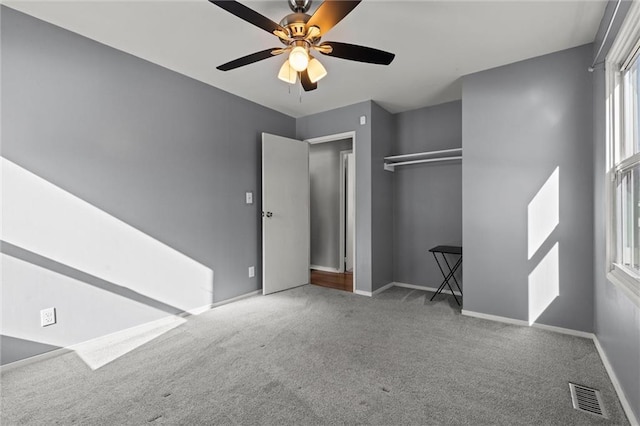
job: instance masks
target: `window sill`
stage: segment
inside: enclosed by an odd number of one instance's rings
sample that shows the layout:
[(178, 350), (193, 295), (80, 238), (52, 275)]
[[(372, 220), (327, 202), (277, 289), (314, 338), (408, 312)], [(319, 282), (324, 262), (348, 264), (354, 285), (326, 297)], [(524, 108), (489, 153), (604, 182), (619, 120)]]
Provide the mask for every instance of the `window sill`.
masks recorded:
[(612, 270), (607, 275), (607, 279), (616, 286), (621, 289), (624, 294), (638, 307), (640, 307), (640, 280), (636, 277), (622, 268), (616, 265), (614, 265)]

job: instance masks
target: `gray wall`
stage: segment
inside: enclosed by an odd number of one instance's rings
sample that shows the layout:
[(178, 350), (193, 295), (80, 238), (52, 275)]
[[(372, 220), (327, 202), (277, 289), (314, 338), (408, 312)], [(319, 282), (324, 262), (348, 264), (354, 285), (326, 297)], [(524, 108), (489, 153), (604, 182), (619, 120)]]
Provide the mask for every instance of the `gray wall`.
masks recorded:
[(371, 123), (372, 127), (371, 144), (371, 175), (372, 197), (372, 226), (371, 230), (372, 246), (372, 292), (394, 281), (393, 272), (393, 214), (394, 210), (393, 201), (393, 175), (384, 170), (384, 157), (394, 154), (395, 149), (396, 131), (395, 117), (374, 102), (371, 103)]
[[(294, 119), (2, 6), (2, 156), (100, 210), (212, 270), (214, 275), (209, 303), (232, 298), (261, 288), (260, 278), (248, 278), (247, 266), (256, 265), (256, 277), (261, 277), (260, 200), (260, 133), (264, 131), (290, 137), (296, 136)], [(11, 326), (24, 331), (25, 336), (13, 335), (6, 337), (26, 341), (19, 346), (19, 358), (53, 347), (67, 345), (164, 316), (177, 310), (167, 301), (155, 301), (121, 282), (109, 282), (26, 249), (3, 244), (3, 273), (2, 328), (6, 331), (9, 312), (26, 311), (33, 322)], [(39, 328), (39, 309), (58, 306), (59, 325)], [(13, 360), (11, 345), (2, 345), (2, 361)], [(245, 191), (253, 191), (256, 197), (254, 205), (244, 204)], [(81, 316), (80, 312), (101, 312), (107, 317)], [(17, 281), (20, 276), (29, 277), (29, 286)]]
[[(462, 161), (420, 164), (397, 167), (394, 173), (394, 280), (397, 282), (437, 288), (443, 279), (442, 275), (428, 250), (437, 245), (462, 245)], [(395, 154), (404, 154), (458, 148), (462, 147), (462, 101), (456, 101), (397, 114), (397, 138)], [(451, 261), (455, 262), (457, 257), (451, 257)]]
[[(605, 194), (606, 176), (606, 121), (605, 98), (605, 73), (602, 65), (598, 65), (593, 74), (594, 107), (593, 112), (594, 134), (594, 170), (594, 243), (595, 250), (593, 263), (595, 279), (594, 302), (594, 331), (635, 414), (636, 419), (640, 419), (640, 308), (633, 303), (614, 285), (606, 279), (606, 223), (605, 218), (606, 198)], [(631, 3), (624, 0), (621, 4), (607, 42), (597, 61), (601, 62), (605, 58)], [(607, 7), (594, 44), (593, 57), (597, 53), (612, 15), (616, 2), (611, 0)]]
[[(587, 45), (466, 76), (463, 81), (463, 231), (465, 292), (464, 310), (529, 321), (529, 277), (539, 272), (538, 266), (546, 263), (558, 243), (558, 269), (555, 274), (560, 286), (558, 295), (537, 319), (538, 323), (589, 332), (593, 331), (593, 271), (590, 265), (593, 258), (593, 203), (592, 172), (593, 150), (589, 147), (592, 136), (592, 80), (587, 68), (590, 64), (592, 45)], [(559, 223), (529, 260), (528, 251), (528, 207), (557, 167), (559, 172)]]
[(336, 269), (340, 268), (340, 185), (340, 152), (352, 150), (352, 143), (351, 139), (326, 143), (312, 144), (309, 150), (310, 192), (311, 204), (311, 251), (310, 256), (312, 265)]
[[(296, 138), (301, 139), (309, 139), (347, 132), (355, 131), (354, 151), (356, 158), (356, 239), (355, 270), (355, 290), (370, 292), (372, 280), (372, 190), (371, 173), (372, 165), (371, 156), (372, 148), (371, 101), (366, 101), (360, 103), (296, 119)], [(366, 125), (360, 125), (360, 116), (366, 116)]]

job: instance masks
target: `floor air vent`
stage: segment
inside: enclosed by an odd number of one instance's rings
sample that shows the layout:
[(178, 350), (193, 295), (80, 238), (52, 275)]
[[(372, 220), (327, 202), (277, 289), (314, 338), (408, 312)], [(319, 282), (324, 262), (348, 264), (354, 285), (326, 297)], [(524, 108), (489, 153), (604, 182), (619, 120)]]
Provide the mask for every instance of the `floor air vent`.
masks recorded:
[(569, 383), (573, 406), (575, 409), (602, 417), (606, 418), (607, 417), (599, 390), (594, 389), (572, 383)]

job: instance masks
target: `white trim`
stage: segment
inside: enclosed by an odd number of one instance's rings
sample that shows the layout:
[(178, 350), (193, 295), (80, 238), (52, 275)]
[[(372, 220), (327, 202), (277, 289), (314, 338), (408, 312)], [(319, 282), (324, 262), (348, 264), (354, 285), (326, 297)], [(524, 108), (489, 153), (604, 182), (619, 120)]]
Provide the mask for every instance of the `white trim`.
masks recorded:
[[(303, 141), (310, 144), (314, 144), (341, 140), (351, 138), (352, 142), (352, 147), (354, 162), (353, 161), (355, 197), (357, 197), (358, 186), (357, 185), (358, 180), (357, 177), (357, 154), (356, 131), (349, 131), (341, 133), (306, 139)], [(357, 214), (358, 208), (357, 203), (354, 203), (354, 218), (355, 216), (353, 231), (353, 239), (354, 243), (353, 254), (354, 258), (353, 277), (353, 293), (371, 296), (370, 292), (362, 291), (357, 290), (357, 269), (356, 265), (357, 257), (357, 226), (358, 228)]]
[(150, 330), (170, 325), (176, 322), (184, 323), (186, 317), (195, 316), (217, 307), (259, 294), (262, 290), (257, 290), (233, 298), (196, 308), (174, 315), (167, 316), (151, 321), (104, 335), (75, 344), (23, 359), (0, 366), (0, 372), (3, 372), (53, 358), (72, 352), (85, 350), (86, 348), (107, 347), (123, 340), (138, 336), (142, 336)]
[(613, 368), (608, 359), (605, 352), (596, 335), (593, 335), (593, 340), (598, 353), (608, 374), (611, 381), (625, 413), (629, 421), (632, 426), (640, 426), (640, 421), (636, 418), (630, 403), (627, 399)]
[[(413, 289), (428, 291), (436, 293), (437, 289), (437, 288), (422, 286), (412, 284), (397, 282), (393, 282), (394, 286), (399, 287)], [(451, 295), (452, 293), (449, 289), (444, 289), (440, 292)], [(455, 296), (464, 296), (458, 291), (454, 291)]]
[(339, 272), (343, 273), (345, 269), (345, 192), (345, 151), (340, 151), (339, 156), (339, 186), (338, 190), (339, 196), (339, 238), (338, 243), (339, 249), (338, 258)]
[(515, 325), (529, 327), (528, 321), (515, 319), (499, 316), (488, 314), (481, 313), (462, 309), (461, 311), (462, 315), (488, 320), (510, 324)]
[(488, 320), (521, 326), (536, 328), (540, 329), (568, 335), (590, 339), (594, 337), (593, 333), (548, 325), (535, 323), (529, 325), (528, 321), (499, 316), (471, 311), (462, 309), (462, 315)]
[(353, 292), (355, 293), (362, 296), (372, 297), (394, 286), (395, 282), (391, 282), (372, 292), (369, 291), (357, 290)]
[(636, 306), (640, 307), (640, 283), (636, 277), (615, 265), (616, 257), (617, 219), (615, 206), (616, 202), (615, 180), (617, 171), (637, 160), (637, 154), (620, 162), (616, 157), (617, 149), (621, 146), (625, 146), (625, 140), (626, 136), (623, 124), (624, 96), (622, 92), (620, 65), (629, 59), (633, 49), (637, 47), (640, 34), (640, 1), (634, 1), (631, 5), (616, 37), (605, 59), (605, 72), (606, 144), (607, 151), (606, 166), (605, 197), (606, 201), (605, 212), (606, 227), (605, 242), (605, 268), (608, 280), (632, 301)]
[(0, 366), (0, 373), (12, 370), (16, 368), (22, 367), (38, 362), (43, 361), (63, 355), (67, 353), (72, 352), (72, 350), (68, 348), (58, 348), (51, 351), (36, 355), (23, 359), (19, 360)]
[(176, 314), (176, 316), (184, 318), (185, 317), (192, 316), (196, 316), (201, 314), (206, 311), (211, 309), (213, 306), (212, 304), (208, 304), (203, 306), (196, 308), (191, 309), (178, 314)]
[(338, 273), (342, 272), (340, 270), (335, 268), (322, 266), (316, 265), (310, 265), (310, 269), (315, 270), (334, 273)]
[(211, 305), (211, 309), (231, 303), (254, 296), (258, 295), (262, 293), (262, 289), (260, 289), (248, 293), (218, 302), (215, 303)]
[(640, 286), (633, 282), (634, 278), (629, 274), (618, 268), (617, 269), (614, 264), (614, 269), (608, 272), (606, 277), (608, 281), (612, 283), (620, 289), (622, 293), (626, 295), (636, 306), (640, 307)]
[(353, 145), (352, 149), (340, 151), (339, 191), (339, 256), (338, 263), (339, 267), (338, 269), (340, 273), (344, 273), (346, 261), (345, 260), (346, 254), (345, 250), (346, 242), (346, 197), (346, 190), (345, 186), (346, 182), (346, 159), (348, 155), (353, 153)]
[(378, 290), (373, 291), (372, 295), (376, 295), (394, 286), (394, 282), (391, 282), (377, 289)]
[(531, 327), (536, 328), (568, 335), (590, 339), (595, 338), (593, 333), (576, 330), (548, 325), (536, 323), (532, 323)]
[(347, 132), (341, 133), (336, 134), (313, 138), (303, 140), (310, 144), (315, 144), (320, 143), (331, 142), (344, 139), (350, 139), (355, 140), (355, 136), (356, 132), (354, 131)]

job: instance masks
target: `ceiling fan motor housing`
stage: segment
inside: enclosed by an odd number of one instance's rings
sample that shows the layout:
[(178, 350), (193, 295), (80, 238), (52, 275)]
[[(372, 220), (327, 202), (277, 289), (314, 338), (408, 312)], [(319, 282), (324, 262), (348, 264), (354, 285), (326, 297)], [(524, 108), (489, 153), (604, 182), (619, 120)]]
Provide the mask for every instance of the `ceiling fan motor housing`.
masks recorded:
[(284, 17), (280, 23), (281, 26), (287, 29), (290, 33), (292, 38), (304, 38), (306, 34), (306, 23), (310, 20), (311, 16), (304, 13), (293, 13)]

